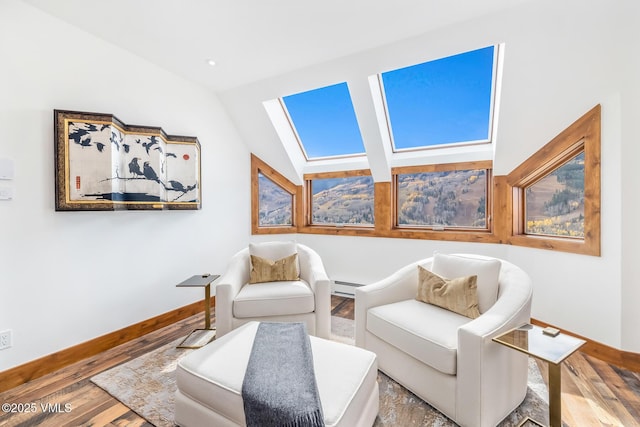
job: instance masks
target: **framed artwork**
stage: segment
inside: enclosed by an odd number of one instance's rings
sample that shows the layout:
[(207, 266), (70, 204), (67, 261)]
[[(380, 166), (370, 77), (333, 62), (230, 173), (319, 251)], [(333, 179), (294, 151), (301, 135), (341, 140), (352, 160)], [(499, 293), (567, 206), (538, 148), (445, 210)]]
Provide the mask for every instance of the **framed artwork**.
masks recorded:
[(150, 209), (154, 210), (167, 209), (195, 210), (201, 208), (201, 166), (200, 145), (196, 137), (167, 135), (160, 127), (126, 125), (111, 114), (107, 114), (54, 110), (56, 211)]

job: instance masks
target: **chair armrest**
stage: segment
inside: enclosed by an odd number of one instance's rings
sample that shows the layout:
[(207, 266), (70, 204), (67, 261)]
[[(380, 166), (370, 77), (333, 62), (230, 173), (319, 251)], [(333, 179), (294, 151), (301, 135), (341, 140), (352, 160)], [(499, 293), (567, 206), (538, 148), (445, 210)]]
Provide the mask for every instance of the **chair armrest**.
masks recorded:
[(483, 337), (489, 340), (503, 332), (521, 325), (530, 321), (530, 317), (532, 293), (532, 285), (530, 277), (523, 271), (516, 267), (505, 266), (504, 260), (500, 278), (501, 286), (500, 296), (494, 305), (479, 317), (464, 325), (459, 330), (459, 347), (465, 344), (464, 336), (472, 336)]
[(231, 331), (233, 327), (233, 301), (240, 290), (249, 280), (249, 254), (248, 249), (244, 249), (233, 256), (223, 276), (220, 278), (216, 287), (215, 309), (217, 336), (219, 337)]
[(431, 258), (415, 262), (404, 267), (387, 277), (369, 285), (363, 286), (355, 289), (355, 336), (356, 346), (364, 347), (364, 338), (366, 327), (366, 320), (367, 312), (370, 308), (409, 299), (415, 298), (417, 292), (418, 282), (418, 265), (422, 265), (426, 268), (430, 268)]
[[(532, 290), (531, 278), (519, 268), (507, 265), (504, 260), (500, 278), (501, 291), (497, 302), (481, 316), (458, 328), (458, 349), (457, 368), (458, 384), (456, 401), (466, 406), (461, 412), (463, 417), (481, 414), (488, 408), (503, 406), (492, 400), (517, 399), (526, 393), (527, 373), (527, 357), (522, 353), (513, 350), (492, 341), (493, 337), (530, 321)], [(482, 420), (460, 418), (461, 424), (483, 425)], [(500, 394), (486, 393), (486, 390), (500, 390)], [(478, 405), (476, 409), (471, 409), (469, 405)]]
[(311, 287), (313, 292), (316, 293), (317, 291), (316, 287), (318, 283), (323, 281), (330, 282), (321, 258), (318, 253), (303, 245), (298, 244), (298, 250), (300, 266), (300, 277), (308, 283)]
[(331, 284), (321, 258), (319, 254), (304, 245), (298, 244), (298, 249), (300, 265), (300, 277), (309, 284), (314, 294), (316, 322), (316, 336), (328, 339), (330, 338), (331, 324)]

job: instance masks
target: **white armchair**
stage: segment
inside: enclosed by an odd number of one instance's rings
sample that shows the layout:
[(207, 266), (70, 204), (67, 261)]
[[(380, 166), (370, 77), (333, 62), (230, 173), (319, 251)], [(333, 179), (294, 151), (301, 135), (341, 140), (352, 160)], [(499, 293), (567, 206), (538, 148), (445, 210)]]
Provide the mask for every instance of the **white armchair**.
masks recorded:
[[(305, 322), (309, 334), (324, 338), (329, 338), (331, 325), (331, 285), (319, 255), (309, 247), (293, 242), (269, 242), (257, 244), (263, 253), (281, 254), (284, 246), (291, 245), (298, 255), (300, 281), (280, 281), (248, 285), (250, 274), (250, 248), (245, 248), (233, 256), (224, 275), (220, 278), (216, 287), (215, 309), (217, 336), (222, 336), (243, 324), (253, 320), (277, 322)], [(270, 259), (275, 260), (283, 256), (277, 255)]]
[[(467, 427), (495, 426), (519, 405), (526, 395), (528, 368), (527, 356), (492, 341), (493, 337), (530, 321), (532, 286), (530, 277), (519, 267), (500, 259), (498, 289), (481, 289), (478, 275), (478, 297), (480, 301), (480, 316), (473, 320), (442, 308), (416, 300), (418, 284), (418, 264), (431, 271), (433, 257), (408, 265), (390, 276), (373, 284), (356, 289), (355, 304), (356, 345), (376, 353), (381, 370), (460, 425)], [(497, 259), (473, 255), (454, 255), (462, 258), (480, 261)], [(468, 276), (470, 272), (461, 272), (460, 276)], [(487, 297), (494, 299), (487, 304)]]

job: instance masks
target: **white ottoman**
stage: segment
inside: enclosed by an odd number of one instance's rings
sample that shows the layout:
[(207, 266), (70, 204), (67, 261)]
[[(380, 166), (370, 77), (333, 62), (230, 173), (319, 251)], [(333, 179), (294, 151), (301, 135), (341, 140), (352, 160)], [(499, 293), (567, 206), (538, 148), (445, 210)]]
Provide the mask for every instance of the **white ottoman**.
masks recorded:
[[(177, 386), (175, 409), (175, 424), (184, 427), (219, 426), (246, 426), (241, 389), (253, 342), (259, 322), (250, 322), (180, 359), (176, 370)], [(375, 353), (356, 347), (310, 336), (316, 378), (326, 426), (355, 427), (372, 425), (377, 415), (379, 404), (377, 378), (377, 362)]]

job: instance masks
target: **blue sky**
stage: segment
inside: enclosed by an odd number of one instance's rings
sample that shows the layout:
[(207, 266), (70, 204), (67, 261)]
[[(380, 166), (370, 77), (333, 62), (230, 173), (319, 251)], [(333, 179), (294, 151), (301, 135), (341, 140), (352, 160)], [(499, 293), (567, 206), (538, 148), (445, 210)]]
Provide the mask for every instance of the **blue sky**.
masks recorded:
[(364, 146), (346, 82), (297, 94), (282, 98), (309, 158), (364, 153)]
[[(490, 47), (383, 73), (382, 78), (394, 143), (397, 150), (458, 142), (488, 139), (490, 118), (493, 69), (494, 47)], [(284, 97), (283, 100), (309, 158), (365, 153), (347, 84), (341, 83)]]
[(399, 149), (436, 145), (450, 143), (488, 139), (490, 118), (494, 46), (477, 50), (384, 73), (382, 77), (395, 146)]

